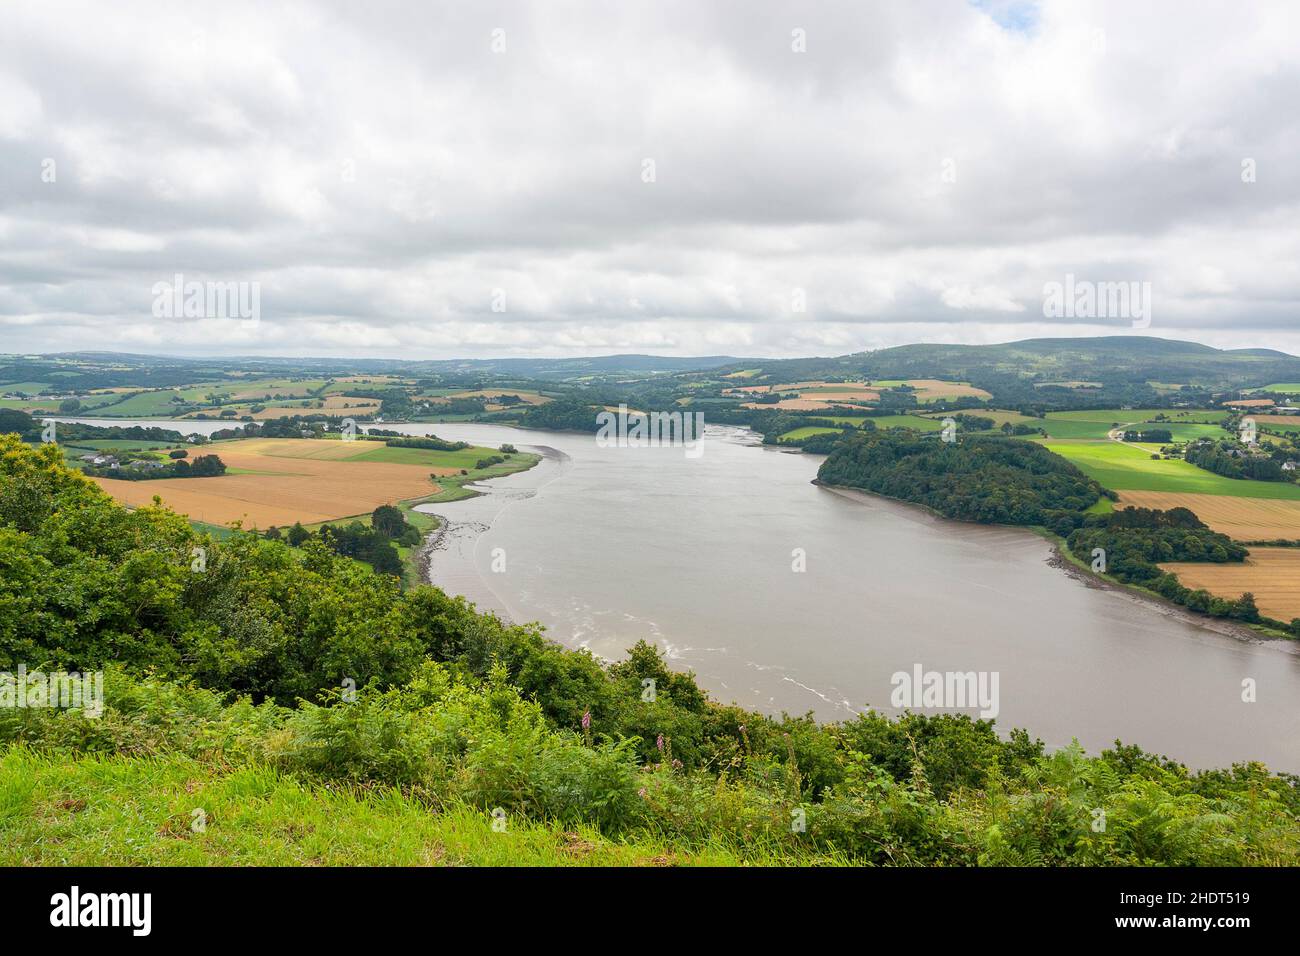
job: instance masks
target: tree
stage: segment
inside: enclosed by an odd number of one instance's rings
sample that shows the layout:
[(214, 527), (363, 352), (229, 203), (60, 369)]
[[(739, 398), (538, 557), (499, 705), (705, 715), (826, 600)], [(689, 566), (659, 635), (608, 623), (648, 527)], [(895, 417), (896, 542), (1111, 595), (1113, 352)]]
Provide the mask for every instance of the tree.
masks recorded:
[(401, 537), (405, 531), (407, 526), (405, 518), (399, 509), (391, 505), (385, 504), (376, 508), (372, 514), (372, 527), (387, 538), (394, 539)]
[(188, 452), (184, 449), (176, 449), (169, 452), (168, 454), (170, 459), (183, 459), (188, 456)]
[(297, 547), (303, 544), (312, 535), (302, 525), (300, 522), (296, 522), (287, 533), (286, 539), (291, 546)]
[(36, 426), (34, 420), (29, 414), (16, 409), (0, 408), (0, 434), (13, 432), (23, 435)]
[(282, 534), (279, 528), (273, 525), (267, 529), (264, 535), (267, 540), (281, 540)]
[(59, 407), (59, 411), (64, 414), (73, 414), (81, 408), (81, 403), (76, 397), (66, 399), (60, 402)]
[(201, 455), (193, 459), (191, 475), (195, 477), (203, 477), (218, 476), (224, 474), (227, 469), (223, 461), (216, 455)]

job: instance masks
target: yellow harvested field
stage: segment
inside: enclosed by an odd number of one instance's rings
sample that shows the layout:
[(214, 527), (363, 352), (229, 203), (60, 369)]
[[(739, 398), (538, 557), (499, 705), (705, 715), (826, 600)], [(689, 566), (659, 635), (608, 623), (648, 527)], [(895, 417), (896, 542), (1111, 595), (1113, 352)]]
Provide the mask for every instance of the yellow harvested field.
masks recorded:
[(739, 394), (743, 393), (760, 394), (773, 391), (780, 392), (801, 392), (819, 389), (830, 389), (843, 390), (846, 396), (850, 393), (860, 390), (871, 390), (871, 386), (864, 382), (843, 382), (805, 381), (775, 385), (762, 385), (740, 386), (724, 389), (723, 394)]
[(1300, 617), (1300, 548), (1258, 548), (1251, 550), (1245, 562), (1225, 564), (1194, 562), (1163, 564), (1162, 568), (1175, 574), (1184, 586), (1194, 589), (1203, 589), (1218, 597), (1236, 599), (1246, 592), (1252, 593), (1259, 609), (1264, 615), (1286, 622)]
[(868, 383), (862, 381), (844, 382), (810, 381), (776, 385), (772, 389), (779, 392), (792, 391), (803, 391), (811, 389), (823, 389), (830, 388), (851, 391), (858, 389), (870, 389)]
[[(240, 519), (246, 528), (290, 525), (299, 520), (305, 524), (369, 513), (382, 504), (423, 497), (441, 490), (429, 476), (456, 474), (458, 469), (383, 462), (347, 461), (347, 457), (383, 446), (363, 441), (254, 439), (205, 447), (203, 453), (216, 453), (230, 469), (248, 470), (256, 474), (228, 474), (217, 477), (126, 481), (114, 479), (94, 479), (117, 500), (132, 506), (148, 505), (156, 494), (174, 510), (195, 520), (221, 526)], [(304, 446), (300, 453), (286, 456), (286, 446)]]
[(505, 388), (507, 389), (485, 389), (460, 391), (444, 396), (418, 396), (419, 400), (427, 401), (433, 404), (446, 404), (455, 399), (473, 398), (496, 399), (502, 396), (509, 395), (519, 398), (523, 404), (532, 405), (541, 405), (553, 400), (534, 392)]
[(1263, 425), (1275, 424), (1280, 425), (1300, 425), (1300, 415), (1266, 415), (1255, 419), (1258, 424)]
[(1273, 400), (1267, 399), (1252, 399), (1248, 400), (1239, 400), (1224, 402), (1224, 406), (1250, 408), (1259, 408), (1268, 407), (1274, 405)]
[(985, 399), (992, 398), (989, 392), (970, 385), (954, 383), (937, 380), (907, 380), (905, 383), (918, 391), (917, 399), (921, 401), (943, 398), (974, 397)]
[(1257, 541), (1283, 539), (1300, 539), (1300, 500), (1258, 499), (1221, 495), (1154, 492), (1148, 491), (1122, 491), (1119, 506), (1131, 505), (1144, 508), (1166, 510), (1177, 507), (1189, 508), (1213, 529), (1241, 541)]
[(373, 442), (365, 440), (346, 441), (330, 439), (312, 440), (273, 438), (243, 440), (236, 443), (215, 445), (212, 450), (227, 461), (227, 453), (222, 449), (231, 449), (241, 455), (254, 455), (278, 458), (328, 460), (343, 460), (361, 455), (383, 446), (383, 442)]
[[(770, 409), (774, 408), (798, 410), (825, 410), (851, 408), (852, 406), (825, 400), (805, 398), (783, 399), (776, 403), (765, 404), (759, 403), (743, 403), (741, 407), (757, 409)], [(854, 394), (853, 399), (859, 401), (874, 401), (878, 399), (878, 394), (874, 393), (864, 392)], [(847, 401), (850, 396), (844, 396), (843, 400)]]

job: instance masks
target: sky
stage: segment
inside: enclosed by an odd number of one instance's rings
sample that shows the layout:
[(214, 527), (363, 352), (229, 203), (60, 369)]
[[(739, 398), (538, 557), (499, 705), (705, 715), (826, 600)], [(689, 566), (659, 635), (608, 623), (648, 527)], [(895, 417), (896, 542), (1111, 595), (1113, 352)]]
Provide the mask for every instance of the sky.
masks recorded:
[[(840, 354), (913, 342), (997, 342), (1037, 336), (1147, 335), (1300, 353), (1300, 5), (1293, 2), (771, 2), (767, 0), (548, 2), (11, 3), (0, 12), (0, 353), (102, 350), (200, 356), (251, 355), (448, 358), (643, 353), (769, 357)], [(1047, 309), (1048, 288), (1133, 283), (1135, 307)]]

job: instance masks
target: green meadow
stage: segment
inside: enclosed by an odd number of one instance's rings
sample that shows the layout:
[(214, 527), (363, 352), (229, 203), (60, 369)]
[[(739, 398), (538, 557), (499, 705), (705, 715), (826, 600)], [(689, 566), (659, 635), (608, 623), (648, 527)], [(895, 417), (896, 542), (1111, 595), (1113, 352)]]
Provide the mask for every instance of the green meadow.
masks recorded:
[(1229, 413), (1224, 410), (1166, 409), (1151, 408), (1141, 409), (1111, 409), (1053, 412), (1047, 413), (1050, 420), (1071, 421), (1085, 421), (1111, 423), (1148, 422), (1162, 415), (1171, 422), (1189, 422), (1216, 423), (1222, 421)]
[(778, 441), (795, 441), (804, 439), (813, 435), (824, 433), (832, 433), (838, 431), (837, 429), (822, 427), (810, 426), (806, 426), (784, 433), (778, 437)]
[[(1046, 419), (1038, 422), (1052, 439), (1105, 439), (1110, 429), (1119, 425), (1136, 425), (1146, 423), (1152, 427), (1169, 428), (1176, 441), (1184, 441), (1204, 435), (1216, 436), (1224, 434), (1216, 425), (1229, 414), (1223, 410), (1213, 411), (1162, 409), (1101, 409), (1069, 412), (1048, 412)], [(1164, 415), (1168, 421), (1152, 422), (1155, 417)]]
[(478, 461), (502, 453), (491, 447), (476, 446), (456, 451), (444, 451), (416, 448), (391, 447), (380, 445), (374, 449), (346, 460), (360, 462), (380, 462), (421, 465), (431, 467), (450, 467), (473, 470)]
[(889, 415), (885, 416), (877, 416), (870, 419), (875, 425), (877, 429), (884, 429), (896, 427), (910, 428), (924, 432), (938, 431), (942, 429), (942, 419), (934, 419), (911, 415)]
[(1106, 487), (1118, 491), (1144, 491), (1225, 495), (1243, 497), (1300, 500), (1300, 484), (1230, 479), (1205, 470), (1181, 460), (1151, 459), (1151, 452), (1156, 446), (1128, 445), (1113, 441), (1091, 442), (1045, 441), (1044, 446), (1071, 461), (1083, 471)]
[[(1026, 423), (1038, 427), (1043, 424), (1043, 420), (1014, 411), (995, 409), (975, 408), (964, 412), (978, 417), (992, 419), (998, 427), (1006, 423), (1015, 424)], [(925, 412), (924, 417), (940, 420), (955, 413), (949, 412)]]
[[(562, 826), (514, 816), (502, 830), (487, 811), (457, 803), (433, 810), (427, 802), (395, 789), (313, 785), (259, 766), (234, 769), (170, 754), (143, 757), (42, 755), (15, 746), (0, 758), (0, 826), (5, 832), (0, 861), (5, 866), (197, 866), (354, 866), (358, 865), (545, 866), (716, 865), (841, 862), (835, 855), (733, 848), (721, 840), (689, 849), (648, 835), (614, 840), (587, 825)], [(202, 810), (204, 826), (196, 833), (195, 810)]]

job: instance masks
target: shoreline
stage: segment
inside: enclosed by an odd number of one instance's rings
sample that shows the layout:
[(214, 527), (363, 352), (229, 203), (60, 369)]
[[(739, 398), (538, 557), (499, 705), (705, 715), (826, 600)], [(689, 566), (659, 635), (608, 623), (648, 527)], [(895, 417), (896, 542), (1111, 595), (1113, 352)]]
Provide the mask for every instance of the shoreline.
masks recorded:
[[(447, 514), (431, 511), (417, 512), (429, 516), (437, 521), (437, 527), (427, 535), (415, 560), (419, 575), (419, 583), (439, 587), (432, 580), (434, 554), (439, 551), (447, 535), (457, 523)], [(549, 446), (525, 446), (536, 450), (525, 453), (536, 459), (525, 468), (520, 468), (472, 481), (466, 481), (465, 485), (488, 481), (530, 471), (547, 461), (560, 463), (569, 458), (566, 454)], [(437, 496), (421, 501), (419, 505), (431, 505), (452, 503), (491, 495), (493, 489), (481, 490), (460, 486), (467, 494), (443, 497)], [(505, 604), (482, 575), (476, 572), (476, 576), (483, 587), (503, 609)], [(502, 612), (492, 611), (508, 623), (512, 623), (510, 618)], [(456, 595), (474, 603), (467, 595)]]
[(1146, 604), (1166, 616), (1211, 632), (1248, 643), (1287, 647), (1292, 653), (1300, 654), (1300, 642), (1270, 629), (1257, 628), (1248, 624), (1197, 613), (1139, 586), (1117, 581), (1096, 574), (1076, 561), (1065, 546), (1065, 540), (1043, 526), (992, 524), (985, 524), (947, 517), (929, 506), (854, 487), (833, 485), (813, 479), (811, 484), (850, 498), (856, 495), (865, 495), (912, 508), (938, 520), (983, 527), (994, 527), (1022, 531), (1046, 541), (1053, 548), (1047, 563), (1090, 589), (1110, 591), (1134, 601)]

